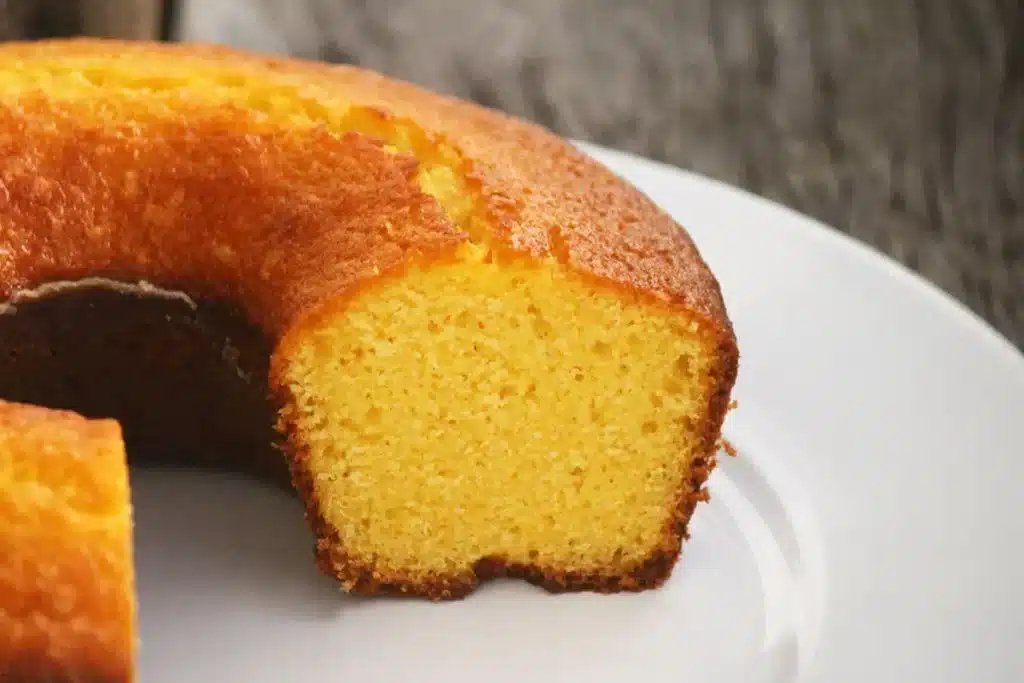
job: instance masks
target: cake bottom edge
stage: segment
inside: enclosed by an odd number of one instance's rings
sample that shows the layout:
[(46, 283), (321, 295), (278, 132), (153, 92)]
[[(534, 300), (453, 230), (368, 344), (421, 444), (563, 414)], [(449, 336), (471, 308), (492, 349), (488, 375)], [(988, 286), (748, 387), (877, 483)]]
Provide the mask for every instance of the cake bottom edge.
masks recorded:
[(511, 562), (501, 557), (486, 557), (476, 561), (470, 570), (462, 573), (435, 574), (427, 578), (403, 576), (396, 572), (381, 572), (369, 566), (351, 561), (329, 543), (321, 543), (316, 550), (317, 564), (321, 571), (340, 580), (347, 594), (363, 597), (400, 597), (425, 599), (438, 602), (459, 600), (468, 597), (485, 583), (497, 579), (515, 579), (524, 581), (551, 593), (591, 592), (604, 594), (638, 592), (658, 588), (668, 580), (681, 553), (678, 542), (674, 550), (658, 549), (647, 559), (632, 569), (623, 572), (566, 570), (549, 567)]
[[(479, 558), (467, 571), (415, 577), (398, 571), (383, 571), (349, 556), (333, 528), (321, 515), (310, 477), (302, 465), (302, 458), (291, 460), (293, 483), (305, 503), (307, 523), (317, 541), (314, 550), (317, 567), (325, 574), (338, 580), (346, 594), (362, 597), (401, 597), (426, 599), (434, 602), (459, 600), (467, 597), (488, 581), (505, 578), (522, 580), (553, 594), (579, 592), (606, 594), (640, 592), (659, 588), (669, 580), (689, 538), (689, 524), (698, 504), (710, 500), (705, 484), (718, 459), (712, 454), (692, 461), (687, 490), (680, 491), (660, 542), (645, 559), (626, 569), (609, 567), (592, 570), (578, 570), (515, 562), (499, 556)], [(286, 444), (282, 450), (292, 450)]]

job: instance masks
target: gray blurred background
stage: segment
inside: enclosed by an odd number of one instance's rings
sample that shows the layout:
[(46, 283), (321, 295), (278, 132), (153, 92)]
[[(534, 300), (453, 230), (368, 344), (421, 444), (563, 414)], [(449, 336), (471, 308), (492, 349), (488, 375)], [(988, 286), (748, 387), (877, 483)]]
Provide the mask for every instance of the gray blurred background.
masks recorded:
[(191, 0), (175, 2), (156, 0), (0, 0), (6, 14), (1, 31), (6, 39), (82, 33), (220, 42), (264, 51), (359, 64), (535, 120), (564, 135), (634, 152), (733, 183), (820, 219), (868, 243), (918, 271), (980, 314), (1022, 348), (1024, 341), (1024, 0)]

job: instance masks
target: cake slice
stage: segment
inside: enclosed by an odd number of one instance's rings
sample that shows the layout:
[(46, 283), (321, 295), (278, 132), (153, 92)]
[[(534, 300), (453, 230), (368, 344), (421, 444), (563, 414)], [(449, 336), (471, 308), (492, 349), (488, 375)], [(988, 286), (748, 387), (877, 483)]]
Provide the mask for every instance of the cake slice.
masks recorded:
[(551, 591), (637, 591), (661, 586), (677, 561), (695, 505), (706, 497), (704, 484), (715, 463), (720, 427), (734, 376), (735, 349), (728, 333), (677, 306), (627, 290), (604, 286), (550, 262), (505, 261), (469, 247), (452, 263), (411, 268), (401, 277), (363, 291), (340, 310), (323, 316), (282, 345), (276, 369), (288, 396), (283, 413), (283, 428), (292, 434), (294, 472), (319, 540), (319, 564), (354, 592), (419, 595), (441, 600), (466, 596), (484, 579), (503, 576), (526, 579)]
[(134, 573), (131, 547), (132, 521), (126, 461), (119, 424), (111, 420), (90, 420), (73, 413), (0, 401), (0, 681), (66, 683), (124, 683), (133, 680), (135, 637)]

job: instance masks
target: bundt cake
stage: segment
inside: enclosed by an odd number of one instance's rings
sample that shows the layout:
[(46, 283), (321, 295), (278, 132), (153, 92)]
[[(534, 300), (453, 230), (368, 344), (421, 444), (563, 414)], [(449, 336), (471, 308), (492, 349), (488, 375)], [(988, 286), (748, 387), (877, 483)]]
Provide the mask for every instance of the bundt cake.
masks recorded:
[(135, 648), (134, 570), (132, 563), (132, 520), (125, 453), (118, 424), (111, 420), (88, 420), (73, 413), (0, 401), (0, 681), (15, 683), (88, 681), (120, 683), (132, 680)]
[[(131, 457), (166, 457), (192, 465), (232, 468), (289, 481), (305, 502), (319, 565), (352, 592), (454, 598), (466, 595), (485, 577), (518, 576), (553, 590), (622, 591), (656, 587), (669, 576), (714, 459), (738, 364), (737, 345), (716, 280), (685, 231), (637, 190), (567, 143), (537, 126), (360, 69), (257, 56), (221, 47), (76, 40), (0, 46), (0, 397), (120, 420)], [(13, 501), (29, 495), (27, 482), (4, 492)], [(123, 510), (119, 488), (107, 503)]]

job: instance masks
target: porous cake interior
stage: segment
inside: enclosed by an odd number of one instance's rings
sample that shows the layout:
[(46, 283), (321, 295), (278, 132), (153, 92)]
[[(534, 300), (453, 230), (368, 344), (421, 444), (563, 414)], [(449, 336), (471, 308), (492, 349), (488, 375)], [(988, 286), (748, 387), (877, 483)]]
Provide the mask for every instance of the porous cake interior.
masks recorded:
[[(132, 523), (125, 455), (117, 425), (111, 421), (91, 421), (66, 413), (52, 413), (40, 408), (0, 403), (0, 546), (0, 644), (0, 680), (83, 680), (91, 674), (100, 677), (92, 680), (126, 680), (134, 647), (132, 637), (135, 615), (132, 600), (134, 581), (131, 554)], [(41, 662), (55, 670), (38, 671)]]
[(327, 523), (337, 529), (348, 561), (406, 581), (428, 581), (437, 576), (465, 576), (480, 559), (500, 559), (503, 563), (613, 576), (641, 564), (662, 544), (701, 438), (694, 432), (708, 403), (700, 388), (710, 355), (684, 321), (657, 308), (631, 304), (624, 293), (600, 291), (553, 264), (495, 264), (469, 245), (459, 264), (420, 269), (354, 299), (344, 312), (322, 323), (288, 361), (287, 375), (296, 403), (301, 440), (308, 444), (314, 490)]

